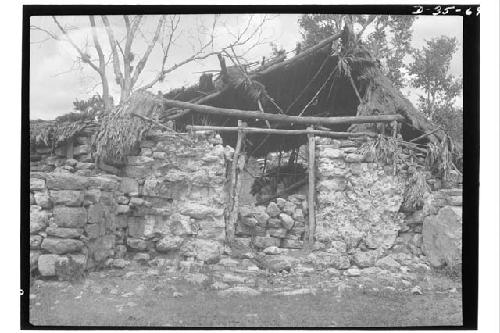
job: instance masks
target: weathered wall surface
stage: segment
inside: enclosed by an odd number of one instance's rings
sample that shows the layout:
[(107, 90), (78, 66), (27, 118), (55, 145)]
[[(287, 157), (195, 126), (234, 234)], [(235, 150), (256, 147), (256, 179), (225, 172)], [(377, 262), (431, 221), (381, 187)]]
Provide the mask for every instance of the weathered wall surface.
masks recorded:
[[(141, 142), (139, 156), (128, 156), (128, 162), (119, 177), (94, 170), (94, 164), (56, 155), (48, 158), (37, 158), (32, 168), (30, 176), (30, 260), (32, 270), (38, 269), (42, 276), (62, 276), (101, 265), (123, 266), (128, 262), (122, 258), (148, 259), (152, 256), (180, 255), (183, 259), (190, 258), (208, 262), (216, 260), (223, 251), (222, 242), (225, 236), (224, 216), (226, 171), (225, 155), (231, 151), (220, 146), (220, 140), (213, 137), (152, 133), (152, 139)], [(76, 158), (87, 161), (87, 154), (75, 154)]]
[[(52, 156), (39, 149), (31, 165), (30, 184), (30, 261), (32, 270), (37, 270), (43, 276), (57, 276), (61, 278), (81, 273), (85, 270), (105, 266), (124, 267), (130, 259), (141, 260), (178, 258), (182, 265), (217, 262), (223, 253), (228, 254), (229, 249), (224, 246), (228, 180), (227, 172), (233, 150), (222, 146), (220, 138), (211, 134), (193, 135), (155, 132), (139, 144), (136, 156), (130, 156), (117, 177), (95, 169), (88, 152), (88, 138), (76, 138), (73, 159), (65, 159), (62, 151)], [(424, 208), (407, 216), (400, 211), (406, 184), (403, 176), (394, 176), (392, 166), (375, 163), (367, 156), (359, 154), (358, 145), (354, 141), (317, 138), (316, 165), (316, 241), (309, 259), (322, 267), (340, 269), (373, 267), (397, 268), (401, 265), (416, 267), (425, 259), (433, 266), (461, 264), (461, 214), (462, 194), (460, 189), (437, 190), (426, 196)], [(270, 256), (303, 248), (309, 212), (306, 195), (294, 194), (284, 198), (278, 198), (265, 206), (255, 206), (249, 195), (241, 203), (235, 233), (242, 257), (248, 257), (247, 252), (259, 252)], [(251, 179), (247, 179), (245, 187), (251, 187)]]
[(403, 201), (404, 181), (400, 178), (393, 175), (392, 167), (368, 161), (366, 157), (357, 153), (357, 146), (355, 142), (347, 141), (340, 141), (322, 138), (317, 141), (317, 167), (318, 177), (317, 192), (316, 239), (328, 248), (332, 247), (341, 249), (341, 252), (382, 250), (390, 248), (394, 245), (403, 221), (403, 215), (398, 212)]

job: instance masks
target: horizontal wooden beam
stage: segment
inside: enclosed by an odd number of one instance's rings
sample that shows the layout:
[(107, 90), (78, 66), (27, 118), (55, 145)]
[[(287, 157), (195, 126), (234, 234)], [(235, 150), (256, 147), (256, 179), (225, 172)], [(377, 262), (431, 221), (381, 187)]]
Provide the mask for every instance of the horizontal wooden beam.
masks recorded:
[(263, 113), (259, 111), (252, 111), (233, 109), (229, 109), (191, 103), (167, 99), (163, 99), (164, 104), (172, 107), (176, 107), (184, 109), (190, 109), (196, 112), (207, 114), (228, 116), (243, 119), (267, 120), (269, 121), (301, 124), (324, 125), (343, 124), (366, 123), (374, 123), (398, 121), (404, 120), (404, 117), (398, 114), (387, 115), (367, 116), (328, 117), (320, 117), (306, 116), (302, 117), (279, 114)]
[(325, 130), (317, 130), (303, 129), (297, 130), (275, 129), (264, 128), (248, 127), (242, 129), (237, 127), (209, 126), (197, 126), (189, 125), (185, 127), (192, 131), (205, 131), (209, 130), (223, 132), (232, 132), (243, 131), (249, 133), (263, 133), (270, 134), (289, 135), (293, 135), (312, 134), (320, 136), (325, 136), (342, 138), (353, 137), (360, 137), (364, 136), (375, 137), (378, 135), (375, 133), (365, 133), (337, 132)]

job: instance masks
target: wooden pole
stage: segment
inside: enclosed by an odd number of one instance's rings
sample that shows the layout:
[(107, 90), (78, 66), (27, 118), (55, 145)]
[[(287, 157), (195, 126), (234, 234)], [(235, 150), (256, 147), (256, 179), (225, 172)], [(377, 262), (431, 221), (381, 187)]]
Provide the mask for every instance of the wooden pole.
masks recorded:
[(303, 124), (326, 125), (339, 124), (372, 123), (398, 121), (404, 120), (403, 116), (398, 114), (369, 116), (354, 116), (336, 117), (292, 116), (281, 114), (263, 113), (259, 111), (251, 111), (234, 109), (222, 108), (205, 105), (201, 105), (169, 99), (163, 99), (162, 102), (166, 105), (174, 107), (178, 107), (184, 109), (192, 109), (193, 111), (206, 114), (221, 115), (246, 119), (260, 119), (281, 122)]
[[(309, 221), (308, 230), (308, 234), (307, 245), (310, 250), (313, 245), (314, 241), (315, 229), (315, 139), (314, 134), (308, 134), (308, 151), (309, 149), (308, 160), (309, 177), (308, 184), (308, 223)], [(312, 126), (307, 129), (313, 130)]]
[[(240, 153), (244, 136), (244, 132), (240, 130), (238, 133), (238, 137), (237, 142), (233, 156), (233, 161), (231, 167), (231, 176), (229, 204), (229, 210), (227, 222), (226, 227), (226, 240), (229, 245), (233, 244), (235, 233), (235, 227), (238, 216), (239, 194), (241, 187), (241, 180), (238, 174), (239, 169), (241, 171), (244, 167), (245, 160), (245, 156), (241, 156), (242, 158), (240, 160)], [(247, 125), (240, 120), (238, 120), (238, 127), (242, 128)]]
[(232, 132), (241, 130), (247, 133), (265, 133), (269, 134), (290, 135), (310, 134), (314, 134), (320, 136), (325, 136), (342, 138), (367, 136), (370, 137), (376, 137), (379, 135), (375, 133), (365, 132), (337, 132), (326, 130), (315, 130), (303, 129), (297, 130), (275, 129), (266, 128), (248, 127), (241, 129), (237, 127), (211, 126), (201, 126), (187, 125), (186, 128), (193, 131), (201, 131), (210, 130), (224, 132)]

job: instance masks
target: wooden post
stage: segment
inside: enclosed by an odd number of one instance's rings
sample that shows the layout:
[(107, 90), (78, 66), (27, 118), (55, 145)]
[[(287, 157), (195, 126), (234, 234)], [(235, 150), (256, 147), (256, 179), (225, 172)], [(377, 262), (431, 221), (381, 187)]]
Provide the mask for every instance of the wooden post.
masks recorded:
[[(229, 212), (227, 221), (226, 226), (226, 240), (229, 245), (233, 243), (235, 235), (235, 227), (238, 216), (239, 197), (239, 193), (241, 189), (241, 180), (238, 174), (243, 170), (245, 162), (245, 156), (243, 155), (240, 156), (241, 148), (245, 133), (241, 129), (238, 133), (238, 137), (237, 142), (233, 156), (233, 160), (231, 168), (231, 176), (229, 206)], [(241, 122), (241, 120), (238, 120), (238, 127), (241, 128), (246, 126), (246, 124)]]
[[(310, 250), (313, 245), (314, 241), (315, 229), (315, 139), (314, 134), (308, 134), (308, 148), (309, 152), (308, 157), (308, 168), (309, 170), (308, 189), (308, 235), (307, 243)], [(312, 126), (307, 128), (310, 130), (314, 130)]]

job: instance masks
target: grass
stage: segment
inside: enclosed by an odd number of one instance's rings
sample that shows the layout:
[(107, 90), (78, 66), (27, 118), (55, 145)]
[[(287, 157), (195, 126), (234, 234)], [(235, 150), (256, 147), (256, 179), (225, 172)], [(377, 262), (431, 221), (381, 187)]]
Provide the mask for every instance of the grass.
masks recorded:
[[(118, 326), (191, 327), (385, 327), (462, 325), (462, 301), (460, 292), (452, 293), (434, 290), (419, 295), (380, 288), (348, 289), (339, 294), (338, 290), (320, 290), (314, 295), (284, 296), (266, 293), (254, 297), (244, 296), (221, 297), (213, 290), (187, 283), (180, 278), (166, 278), (162, 275), (145, 278), (103, 277), (63, 287), (53, 284), (45, 284), (31, 293), (37, 296), (31, 300), (30, 313), (30, 322), (35, 325), (76, 326)], [(173, 292), (180, 292), (182, 297), (174, 297)]]

